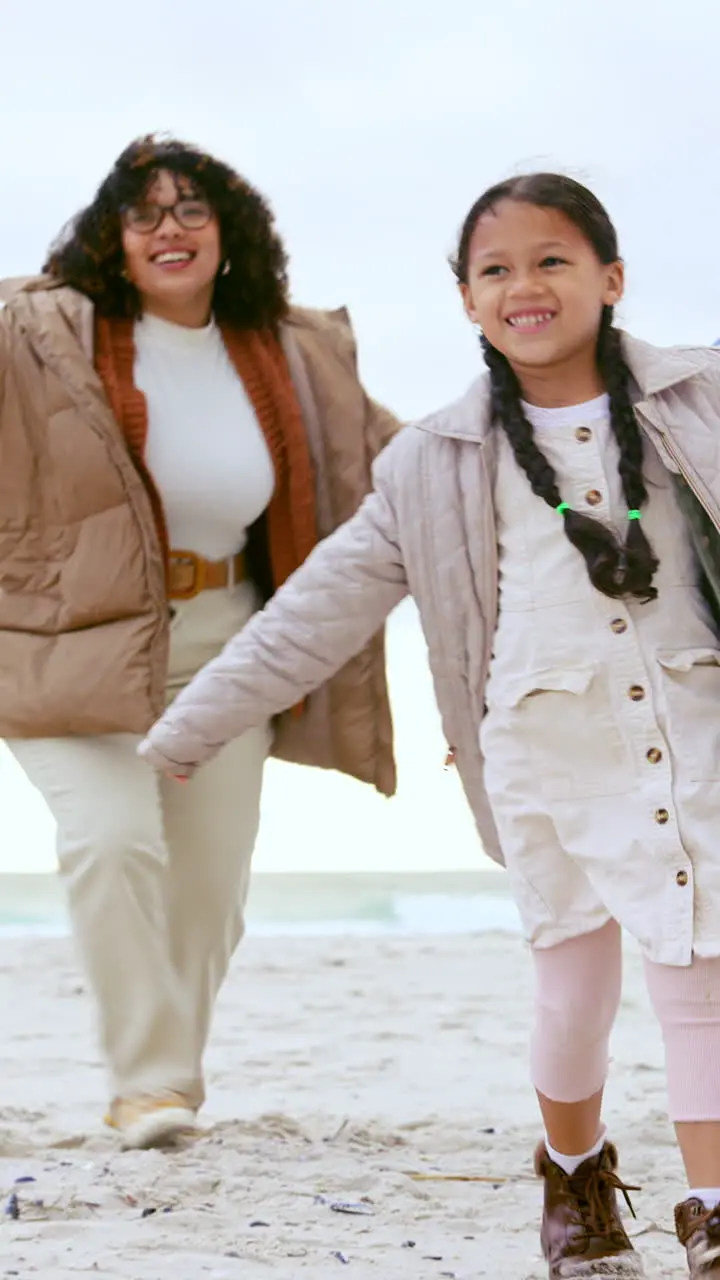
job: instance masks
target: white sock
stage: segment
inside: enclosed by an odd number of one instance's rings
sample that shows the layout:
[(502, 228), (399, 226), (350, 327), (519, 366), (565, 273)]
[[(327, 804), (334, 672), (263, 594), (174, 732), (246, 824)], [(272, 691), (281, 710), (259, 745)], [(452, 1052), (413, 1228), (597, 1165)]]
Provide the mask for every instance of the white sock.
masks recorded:
[(694, 1188), (688, 1194), (687, 1199), (694, 1198), (702, 1201), (706, 1209), (711, 1210), (716, 1208), (720, 1203), (720, 1188)]
[[(570, 1156), (557, 1152), (546, 1138), (546, 1150), (552, 1161), (560, 1167), (568, 1176), (572, 1176), (586, 1160), (599, 1156), (606, 1142), (606, 1132), (604, 1129), (595, 1145), (588, 1151), (582, 1154)], [(691, 1194), (696, 1195), (701, 1194), (694, 1192)]]

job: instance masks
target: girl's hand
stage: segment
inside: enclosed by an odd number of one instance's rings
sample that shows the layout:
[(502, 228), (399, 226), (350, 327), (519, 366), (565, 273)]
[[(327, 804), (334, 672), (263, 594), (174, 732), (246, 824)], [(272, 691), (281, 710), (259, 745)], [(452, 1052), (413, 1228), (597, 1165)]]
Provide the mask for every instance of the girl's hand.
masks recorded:
[(195, 771), (195, 765), (180, 763), (170, 757), (155, 749), (147, 738), (137, 748), (138, 755), (152, 768), (172, 781), (183, 783), (190, 781)]

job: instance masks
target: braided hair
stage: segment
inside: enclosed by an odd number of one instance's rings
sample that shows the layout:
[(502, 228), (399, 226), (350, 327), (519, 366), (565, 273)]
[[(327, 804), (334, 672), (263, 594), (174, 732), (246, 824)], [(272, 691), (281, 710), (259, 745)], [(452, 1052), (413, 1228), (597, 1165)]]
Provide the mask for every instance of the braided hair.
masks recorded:
[[(506, 357), (483, 336), (480, 340), (490, 377), (493, 422), (505, 432), (517, 463), (526, 475), (534, 493), (555, 510), (561, 508), (566, 536), (584, 559), (591, 582), (598, 591), (611, 598), (633, 597), (647, 603), (658, 596), (652, 581), (659, 564), (638, 519), (629, 519), (625, 541), (620, 541), (612, 529), (593, 518), (563, 505), (554, 469), (536, 442), (534, 429), (523, 411), (520, 382)], [(467, 284), (470, 244), (477, 221), (502, 200), (514, 200), (562, 211), (584, 234), (604, 265), (619, 260), (617, 236), (607, 212), (594, 195), (575, 180), (555, 174), (536, 174), (509, 180), (490, 189), (474, 204), (462, 229), (457, 253), (451, 264), (459, 283)], [(643, 472), (643, 441), (631, 402), (629, 390), (630, 373), (623, 357), (619, 331), (613, 326), (613, 308), (604, 307), (597, 340), (597, 364), (609, 396), (611, 427), (620, 452), (619, 472), (629, 512), (640, 512), (648, 497)]]

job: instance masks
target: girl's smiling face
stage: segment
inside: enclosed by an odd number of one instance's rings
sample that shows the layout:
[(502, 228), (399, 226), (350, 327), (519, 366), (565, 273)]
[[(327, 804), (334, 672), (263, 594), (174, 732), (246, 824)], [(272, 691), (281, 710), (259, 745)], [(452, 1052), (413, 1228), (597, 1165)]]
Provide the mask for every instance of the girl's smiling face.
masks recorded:
[(604, 265), (583, 233), (563, 212), (523, 201), (504, 199), (478, 219), (469, 243), (467, 282), (459, 285), (468, 317), (480, 327), (488, 341), (506, 357), (522, 382), (524, 369), (529, 372), (576, 365), (586, 354), (594, 366), (598, 332), (604, 306), (613, 306), (622, 298), (624, 278), (622, 261)]

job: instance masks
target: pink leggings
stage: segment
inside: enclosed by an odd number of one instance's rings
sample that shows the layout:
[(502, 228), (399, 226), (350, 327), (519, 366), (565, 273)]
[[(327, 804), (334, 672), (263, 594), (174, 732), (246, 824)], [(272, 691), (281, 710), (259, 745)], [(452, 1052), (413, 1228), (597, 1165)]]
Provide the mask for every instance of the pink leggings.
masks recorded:
[[(588, 1099), (603, 1087), (608, 1069), (610, 1035), (620, 1003), (622, 974), (621, 930), (613, 920), (601, 929), (548, 949), (533, 949), (536, 977), (535, 1025), (532, 1040), (532, 1077), (537, 1090), (553, 1101), (571, 1103)], [(645, 960), (645, 980), (652, 1005), (661, 1028), (665, 1047), (670, 1116), (676, 1122), (720, 1121), (720, 958), (704, 959), (696, 957), (690, 967), (669, 967)]]

